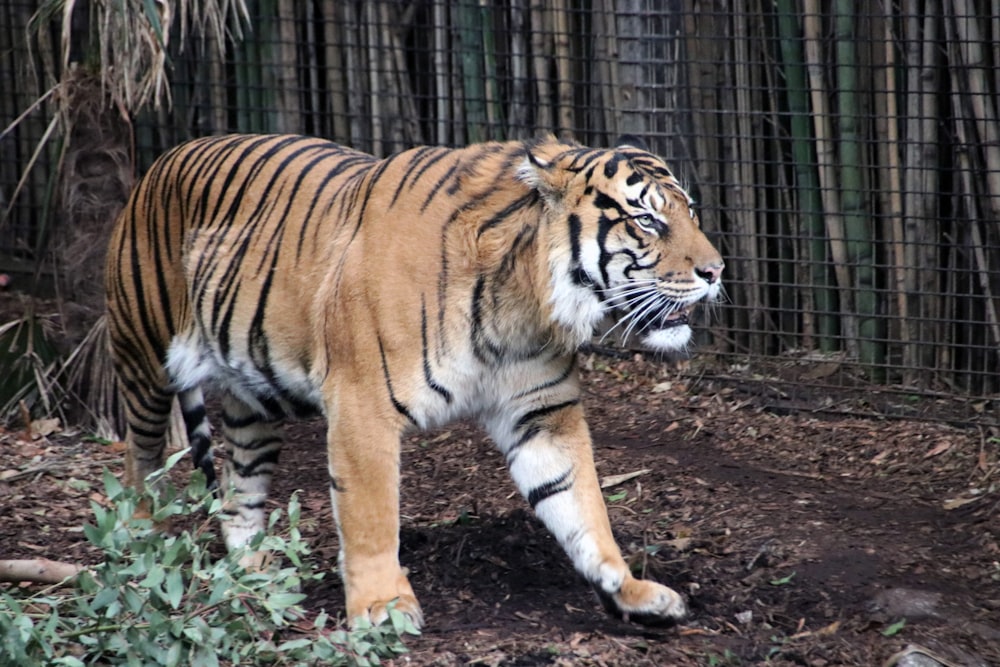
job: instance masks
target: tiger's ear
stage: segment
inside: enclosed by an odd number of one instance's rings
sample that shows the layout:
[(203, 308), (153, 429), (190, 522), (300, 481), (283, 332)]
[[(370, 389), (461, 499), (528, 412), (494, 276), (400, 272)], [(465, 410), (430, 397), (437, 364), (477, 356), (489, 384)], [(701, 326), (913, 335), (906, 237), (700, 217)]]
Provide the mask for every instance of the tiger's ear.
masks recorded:
[(571, 174), (557, 164), (549, 161), (537, 155), (529, 148), (525, 151), (526, 157), (518, 167), (516, 173), (516, 178), (532, 189), (538, 191), (547, 202), (554, 203), (561, 199), (570, 179)]
[(624, 134), (619, 136), (616, 142), (616, 147), (630, 146), (648, 152), (649, 148), (646, 142), (641, 138), (632, 134)]

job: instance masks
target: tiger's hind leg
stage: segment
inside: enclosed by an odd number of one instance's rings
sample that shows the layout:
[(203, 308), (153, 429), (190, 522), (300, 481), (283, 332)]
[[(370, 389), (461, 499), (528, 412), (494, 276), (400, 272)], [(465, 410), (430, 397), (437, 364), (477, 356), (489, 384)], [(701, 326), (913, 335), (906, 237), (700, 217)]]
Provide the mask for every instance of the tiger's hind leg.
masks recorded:
[(571, 559), (577, 571), (590, 582), (605, 608), (612, 615), (649, 625), (670, 625), (687, 616), (686, 604), (680, 594), (665, 586), (648, 580), (638, 580), (631, 573), (614, 540), (593, 462), (591, 438), (580, 407), (574, 400), (561, 405), (533, 410), (501, 428), (492, 424), (491, 431), (506, 456), (510, 472), (519, 489)]
[(165, 461), (166, 442), (174, 394), (166, 388), (166, 381), (160, 384), (135, 382), (130, 384), (131, 391), (123, 392), (126, 427), (126, 482), (138, 491), (143, 490), (146, 478), (152, 473), (162, 467)]
[(211, 445), (211, 430), (206, 411), (203, 394), (199, 387), (178, 392), (178, 399), (191, 452), (191, 458), (195, 468), (203, 471), (207, 488), (214, 489), (218, 488)]
[[(221, 518), (222, 530), (227, 548), (231, 550), (247, 546), (256, 534), (265, 531), (265, 505), (282, 444), (279, 429), (280, 417), (264, 413), (228, 392), (222, 397), (222, 428), (227, 455), (223, 470), (222, 489), (226, 499)], [(259, 555), (253, 554), (244, 559), (243, 566), (261, 568), (266, 564)]]

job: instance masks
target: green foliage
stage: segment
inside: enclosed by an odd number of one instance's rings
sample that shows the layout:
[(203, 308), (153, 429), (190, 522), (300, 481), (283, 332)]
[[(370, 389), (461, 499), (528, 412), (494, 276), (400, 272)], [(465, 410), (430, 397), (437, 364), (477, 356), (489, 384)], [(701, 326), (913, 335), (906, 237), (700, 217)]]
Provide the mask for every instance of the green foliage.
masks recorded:
[(884, 636), (888, 637), (892, 637), (896, 635), (901, 632), (906, 625), (906, 619), (904, 618), (893, 623), (880, 632)]
[[(156, 490), (144, 499), (105, 470), (104, 483), (111, 507), (92, 503), (95, 524), (84, 527), (87, 539), (102, 550), (105, 561), (78, 576), (73, 591), (65, 588), (28, 592), (15, 588), (0, 592), (0, 654), (3, 664), (79, 667), (87, 665), (154, 665), (204, 667), (223, 665), (373, 665), (406, 651), (400, 636), (417, 632), (403, 613), (390, 608), (389, 621), (377, 627), (361, 621), (352, 631), (335, 627), (325, 612), (309, 619), (300, 605), (306, 596), (299, 591), (303, 582), (322, 578), (307, 562), (308, 549), (298, 530), (300, 507), (294, 495), (288, 506), (288, 528), (274, 533), (282, 512), (277, 510), (270, 516), (268, 536), (258, 535), (249, 548), (292, 566), (274, 566), (263, 572), (243, 570), (238, 561), (243, 553), (235, 551), (220, 559), (213, 559), (208, 548), (216, 539), (209, 528), (223, 503), (209, 494), (200, 475), (181, 493), (160, 479)], [(153, 526), (169, 520), (177, 524), (200, 523), (171, 536)], [(152, 509), (152, 519), (134, 518), (141, 499)], [(208, 519), (196, 519), (195, 514), (207, 508)], [(174, 465), (183, 453), (171, 457), (166, 469)]]
[(51, 413), (59, 399), (58, 385), (54, 378), (59, 365), (59, 356), (43, 321), (31, 311), (20, 318), (0, 325), (0, 375), (4, 380), (0, 385), (0, 422), (16, 412), (22, 400), (29, 411)]
[(797, 573), (793, 572), (786, 576), (770, 580), (769, 583), (773, 586), (780, 586), (789, 585)]

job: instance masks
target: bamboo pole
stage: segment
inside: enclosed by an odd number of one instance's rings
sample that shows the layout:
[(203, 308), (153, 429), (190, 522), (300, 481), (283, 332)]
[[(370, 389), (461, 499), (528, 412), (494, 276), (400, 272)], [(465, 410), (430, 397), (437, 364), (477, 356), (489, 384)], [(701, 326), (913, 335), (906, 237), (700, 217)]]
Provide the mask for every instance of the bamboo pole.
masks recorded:
[(360, 150), (373, 150), (366, 140), (367, 135), (363, 122), (365, 115), (365, 90), (363, 74), (364, 70), (364, 48), (359, 38), (362, 33), (353, 2), (342, 2), (335, 5), (340, 8), (343, 30), (344, 63), (346, 78), (346, 94), (350, 145)]
[(617, 139), (622, 131), (622, 114), (618, 96), (619, 87), (617, 29), (616, 24), (614, 0), (598, 0), (595, 9), (596, 14), (593, 19), (595, 25), (600, 32), (598, 39), (599, 48), (597, 56), (602, 104), (604, 115), (604, 129), (609, 145)]
[(991, 0), (990, 5), (991, 26), (992, 44), (992, 61), (995, 67), (1000, 67), (1000, 0)]
[(893, 29), (893, 11), (891, 3), (884, 3), (884, 13), (880, 20), (884, 46), (878, 67), (879, 81), (874, 88), (878, 136), (885, 136), (888, 141), (878, 142), (879, 160), (881, 167), (880, 188), (881, 208), (890, 222), (891, 272), (890, 280), (894, 288), (898, 322), (895, 334), (902, 343), (903, 359), (903, 384), (912, 385), (917, 378), (912, 364), (913, 352), (910, 331), (910, 320), (907, 297), (907, 277), (905, 267), (905, 239), (903, 222), (902, 179), (899, 156), (900, 136), (897, 102), (896, 67), (895, 53), (896, 41)]
[(370, 4), (377, 6), (378, 48), (378, 60), (376, 68), (378, 83), (373, 89), (372, 94), (378, 96), (383, 105), (383, 117), (384, 144), (381, 150), (381, 155), (389, 155), (399, 150), (405, 143), (405, 113), (403, 109), (403, 92), (400, 87), (401, 78), (397, 76), (397, 68), (394, 53), (396, 49), (394, 24), (406, 24), (398, 15), (390, 20), (388, 2), (379, 2)]
[(787, 89), (787, 105), (790, 116), (791, 147), (796, 179), (796, 192), (801, 224), (805, 231), (806, 258), (809, 269), (809, 281), (815, 313), (818, 347), (825, 352), (832, 352), (836, 347), (837, 323), (835, 317), (835, 296), (829, 282), (825, 225), (813, 143), (809, 101), (809, 90), (804, 69), (801, 36), (794, 0), (778, 0), (778, 27), (780, 38), (782, 63)]
[[(799, 262), (800, 236), (795, 233), (791, 187), (788, 181), (788, 171), (780, 160), (773, 160), (766, 157), (783, 155), (787, 140), (778, 133), (765, 133), (758, 130), (760, 146), (756, 163), (759, 183), (773, 183), (776, 187), (777, 211), (771, 213), (758, 207), (757, 214), (767, 231), (767, 238), (761, 239), (762, 256), (777, 259), (776, 280), (777, 301), (771, 305), (780, 335), (785, 339), (784, 348), (806, 348), (803, 342), (807, 334), (814, 337), (814, 324), (811, 320), (812, 308), (810, 290), (802, 288), (809, 280), (800, 280), (799, 272), (805, 262)], [(777, 80), (778, 68), (774, 66), (755, 68), (762, 81), (754, 87), (756, 98), (753, 102), (758, 109), (765, 111), (772, 127), (777, 128), (783, 125), (779, 110), (782, 106), (779, 94), (780, 86)], [(773, 41), (776, 37), (768, 33), (766, 22), (767, 11), (764, 0), (758, 0), (752, 10), (755, 23), (751, 28), (751, 35), (767, 36), (762, 38)], [(779, 240), (774, 251), (767, 247), (770, 239)], [(766, 207), (768, 203), (765, 196), (758, 198)], [(808, 308), (803, 305), (803, 297), (809, 300)], [(671, 108), (679, 107), (678, 103), (672, 103)]]
[[(23, 94), (23, 89), (28, 86), (28, 78), (20, 68), (2, 68), (0, 72), (0, 89), (7, 91), (5, 95), (0, 96), (0, 113), (5, 122), (17, 118), (25, 109), (18, 106)], [(10, 193), (0, 189), (0, 230), (4, 230), (0, 244), (0, 252), (6, 253), (15, 249), (16, 238), (20, 236), (20, 211), (13, 201), (7, 201), (6, 196)], [(0, 8), (0, 53), (7, 54), (15, 52), (17, 41), (14, 28), (15, 8), (8, 3), (1, 3)], [(15, 160), (0, 160), (0, 183), (17, 183), (19, 176)]]
[(487, 138), (502, 140), (504, 129), (503, 114), (499, 99), (498, 76), (496, 58), (496, 35), (492, 10), (488, 0), (479, 0), (480, 27), (482, 34), (482, 53), (484, 73), (483, 99), (486, 115)]
[(511, 0), (510, 4), (511, 90), (510, 111), (508, 117), (507, 133), (510, 138), (527, 138), (530, 134), (530, 122), (529, 118), (530, 92), (529, 64), (526, 34), (528, 27), (529, 10), (526, 0)]
[(374, 155), (381, 157), (385, 155), (382, 101), (382, 92), (380, 88), (379, 76), (382, 66), (381, 49), (379, 41), (378, 6), (376, 2), (368, 2), (363, 4), (367, 37), (368, 95), (369, 120), (371, 135), (371, 150)]
[(822, 49), (822, 31), (819, 0), (804, 0), (803, 32), (805, 41), (806, 67), (810, 84), (810, 95), (812, 104), (816, 153), (821, 194), (829, 244), (840, 296), (840, 314), (845, 347), (852, 360), (859, 357), (857, 338), (858, 327), (854, 311), (851, 276), (848, 265), (845, 231), (837, 196), (835, 169), (836, 162), (833, 145)]
[[(425, 143), (420, 123), (418, 110), (408, 71), (404, 49), (404, 45), (399, 35), (401, 30), (393, 27), (388, 15), (388, 4), (383, 4), (384, 17), (387, 28), (387, 35), (389, 47), (388, 54), (392, 61), (392, 88), (398, 97), (399, 123), (401, 132), (399, 149), (414, 145), (420, 145)], [(401, 24), (408, 29), (412, 16), (406, 13)]]
[(450, 46), (447, 17), (449, 3), (445, 0), (435, 0), (433, 4), (433, 63), (436, 100), (436, 132), (433, 140), (439, 144), (449, 144), (452, 138), (449, 136), (451, 88), (449, 84), (449, 59), (448, 55)]
[(929, 269), (940, 264), (936, 256), (940, 235), (940, 223), (936, 214), (939, 184), (938, 153), (939, 113), (937, 109), (939, 81), (938, 27), (941, 20), (941, 8), (936, 0), (926, 0), (923, 13), (915, 12), (905, 15), (907, 71), (905, 117), (903, 231), (906, 241), (904, 267), (908, 310), (915, 315), (910, 327), (910, 339), (914, 341), (909, 358), (904, 356), (904, 364), (915, 368), (933, 366), (936, 346), (934, 342), (944, 339), (943, 308), (939, 295), (942, 291), (939, 272)]
[(217, 42), (214, 35), (206, 38), (211, 42), (206, 45), (206, 57), (208, 61), (208, 69), (207, 78), (205, 82), (210, 116), (210, 129), (212, 133), (219, 134), (227, 132), (229, 128), (225, 55), (225, 44)]
[(348, 88), (345, 73), (345, 64), (342, 50), (344, 46), (340, 31), (345, 27), (340, 24), (336, 6), (330, 3), (318, 2), (317, 4), (322, 14), (325, 56), (326, 60), (325, 64), (326, 84), (329, 97), (333, 139), (339, 142), (350, 143), (349, 117), (347, 103)]
[(731, 215), (733, 219), (737, 252), (737, 272), (743, 279), (743, 298), (739, 302), (745, 306), (748, 343), (751, 353), (764, 353), (764, 305), (761, 291), (764, 283), (759, 269), (763, 256), (757, 246), (758, 241), (767, 237), (757, 226), (755, 192), (753, 133), (751, 118), (755, 113), (750, 97), (751, 83), (750, 79), (747, 17), (745, 11), (732, 12), (728, 37), (732, 50), (731, 62), (727, 62), (727, 71), (732, 72), (732, 90), (735, 114), (727, 116), (727, 120), (735, 117), (735, 127), (725, 129), (724, 134), (732, 138), (733, 146), (729, 163), (730, 177)]
[[(701, 34), (713, 35), (722, 33), (721, 19), (724, 15), (712, 0), (686, 0), (683, 12), (689, 66), (688, 77), (691, 83), (689, 93), (694, 141), (694, 157), (691, 174), (698, 189), (698, 198), (703, 206), (718, 209), (723, 201), (719, 193), (722, 160), (715, 122), (715, 114), (720, 107), (718, 99), (723, 86), (719, 63), (723, 62), (721, 51), (724, 47), (720, 40), (707, 40), (697, 36)], [(708, 231), (721, 231), (721, 222), (714, 216), (707, 216), (703, 223)], [(618, 131), (625, 131), (624, 122), (618, 124)]]
[(573, 86), (570, 69), (570, 51), (569, 32), (567, 18), (567, 9), (565, 0), (550, 0), (552, 4), (553, 32), (553, 40), (557, 78), (556, 82), (557, 96), (557, 133), (561, 138), (572, 139), (575, 123), (573, 103)]
[(297, 55), (298, 37), (296, 29), (296, 8), (299, 3), (295, 0), (278, 0), (275, 19), (276, 25), (275, 32), (278, 42), (274, 50), (275, 57), (272, 66), (274, 74), (275, 106), (275, 122), (271, 130), (288, 133), (301, 131), (301, 106), (299, 98), (300, 87), (297, 75)]
[[(647, 94), (646, 86), (650, 78), (645, 69), (649, 59), (646, 50), (649, 41), (645, 33), (649, 22), (645, 10), (644, 3), (640, 0), (616, 0), (614, 4), (616, 11), (618, 46), (619, 50), (618, 65), (621, 82), (618, 93), (622, 111), (621, 132), (644, 138), (648, 137), (650, 125), (649, 109), (645, 99)], [(694, 34), (701, 34), (700, 30)]]
[(548, 31), (548, 16), (549, 12), (548, 3), (544, 0), (531, 0), (530, 4), (531, 22), (531, 39), (532, 57), (535, 82), (537, 90), (537, 108), (535, 126), (540, 129), (551, 128), (553, 123), (552, 112), (552, 97), (549, 70), (549, 59), (550, 45), (552, 36)]
[(848, 263), (854, 270), (854, 305), (857, 316), (859, 360), (869, 367), (870, 378), (881, 382), (884, 371), (884, 351), (878, 316), (878, 299), (874, 266), (874, 245), (863, 198), (864, 182), (860, 126), (861, 100), (858, 91), (858, 71), (855, 47), (855, 20), (853, 0), (838, 0), (835, 4), (835, 18), (837, 105), (839, 131), (837, 135), (840, 201)]
[[(980, 228), (976, 185), (973, 179), (973, 168), (970, 154), (972, 137), (976, 128), (982, 133), (989, 120), (979, 115), (993, 111), (988, 100), (970, 101), (984, 93), (980, 70), (973, 65), (981, 62), (978, 58), (982, 55), (978, 42), (971, 44), (969, 40), (979, 40), (978, 30), (961, 19), (970, 19), (974, 15), (966, 13), (972, 9), (958, 0), (954, 4), (954, 25), (949, 21), (945, 22), (950, 57), (955, 64), (965, 65), (964, 72), (967, 77), (957, 76), (958, 85), (952, 91), (956, 138), (959, 145), (968, 148), (956, 152), (964, 191), (965, 215), (975, 260), (979, 285), (984, 297), (985, 319), (993, 341), (993, 350), (1000, 368), (1000, 321), (990, 279), (991, 272)], [(1000, 196), (1000, 189), (994, 190), (993, 178), (1000, 179), (1000, 168), (991, 162), (989, 152), (992, 147), (981, 145), (988, 168), (985, 177), (991, 191), (990, 196), (981, 198), (988, 217), (995, 224), (997, 218), (997, 201)], [(972, 114), (966, 112), (967, 101)], [(998, 173), (990, 174), (991, 169), (998, 169)]]
[(482, 36), (480, 20), (480, 10), (477, 0), (460, 0), (456, 6), (460, 52), (460, 58), (465, 115), (469, 143), (476, 143), (484, 141), (488, 138), (486, 97)]
[(330, 116), (326, 111), (326, 101), (321, 83), (319, 54), (324, 50), (324, 41), (321, 35), (323, 24), (318, 12), (316, 0), (304, 0), (303, 25), (306, 48), (302, 50), (301, 67), (305, 83), (301, 92), (301, 98), (296, 131), (329, 137), (332, 133), (330, 122)]
[(984, 53), (980, 28), (978, 24), (980, 18), (970, 0), (954, 0), (944, 5), (951, 7), (957, 39), (957, 56), (962, 68), (967, 89), (965, 97), (972, 113), (972, 122), (978, 136), (976, 144), (981, 151), (986, 168), (985, 177), (989, 195), (985, 199), (989, 207), (988, 216), (994, 220), (1000, 220), (1000, 130), (990, 87), (984, 75), (989, 65)]

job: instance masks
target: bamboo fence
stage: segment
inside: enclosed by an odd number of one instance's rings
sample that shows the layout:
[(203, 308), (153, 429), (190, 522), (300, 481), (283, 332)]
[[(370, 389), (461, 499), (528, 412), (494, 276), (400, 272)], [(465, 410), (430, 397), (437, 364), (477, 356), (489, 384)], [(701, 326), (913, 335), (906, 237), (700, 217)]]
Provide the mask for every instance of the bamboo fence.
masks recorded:
[[(614, 0), (376, 0), (372, 1), (258, 0), (250, 33), (223, 63), (210, 45), (174, 55), (173, 108), (135, 121), (140, 170), (159, 152), (189, 137), (228, 131), (294, 131), (320, 135), (382, 156), (421, 143), (452, 145), (553, 133), (593, 145), (608, 145), (624, 134), (638, 136), (667, 160), (696, 197), (705, 227), (726, 255), (727, 305), (716, 310), (698, 349), (701, 356), (726, 362), (832, 360), (857, 381), (984, 396), (1000, 390), (1000, 0), (916, 0), (907, 3), (794, 0)], [(0, 9), (0, 87), (13, 93), (0, 99), (0, 113), (12, 118), (38, 95), (41, 65), (18, 45), (30, 4), (5, 3)], [(2, 250), (30, 255), (31, 223), (46, 202), (46, 179), (37, 175), (18, 196), (0, 234)], [(44, 108), (28, 129), (0, 141), (0, 206), (8, 207), (32, 137), (45, 130)]]

